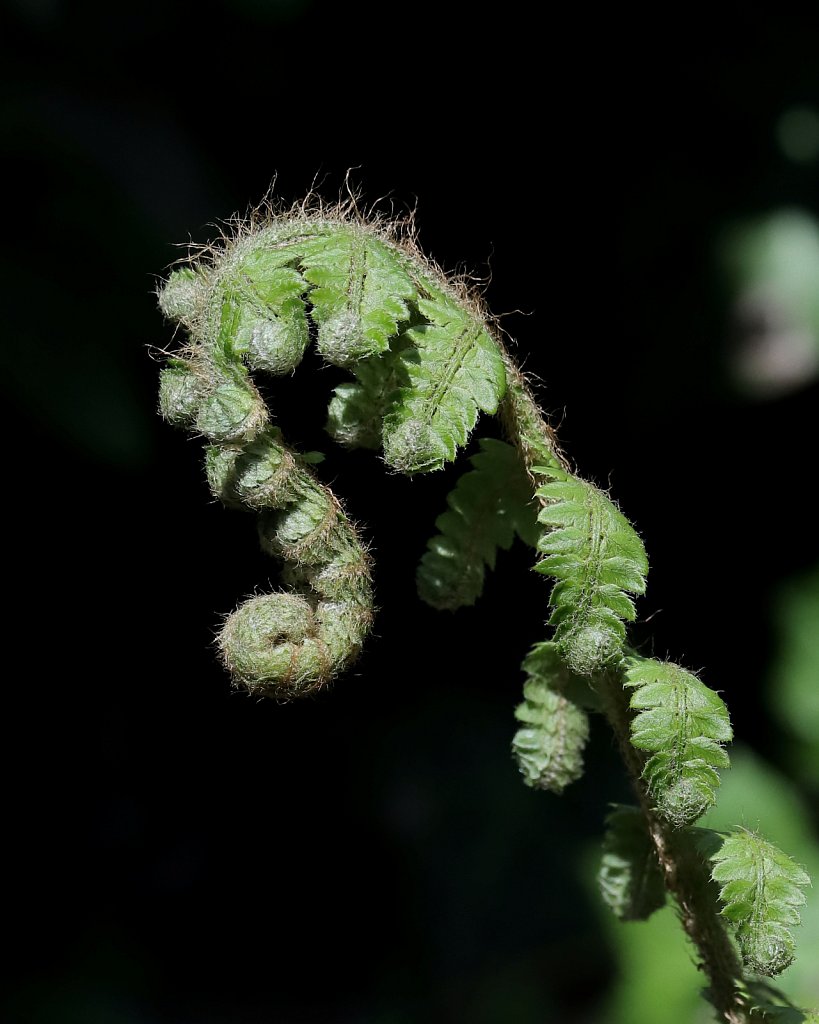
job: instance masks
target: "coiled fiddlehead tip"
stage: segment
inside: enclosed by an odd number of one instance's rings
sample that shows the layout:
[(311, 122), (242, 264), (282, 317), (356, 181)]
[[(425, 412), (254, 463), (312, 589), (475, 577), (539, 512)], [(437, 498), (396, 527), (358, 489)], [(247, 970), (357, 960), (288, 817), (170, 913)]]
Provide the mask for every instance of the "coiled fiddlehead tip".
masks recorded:
[(622, 647), (622, 636), (618, 632), (595, 626), (586, 626), (566, 635), (558, 642), (558, 647), (568, 666), (575, 674), (582, 676), (589, 676), (620, 655)]
[(250, 599), (228, 617), (221, 631), (218, 642), (222, 658), (235, 683), (254, 694), (283, 697), (301, 695), (320, 688), (328, 679), (329, 659), (326, 647), (318, 638), (318, 627), (314, 611), (307, 599), (295, 593), (279, 592)]
[(663, 793), (659, 808), (668, 822), (676, 828), (680, 828), (698, 819), (714, 802), (712, 793), (707, 788), (697, 785), (692, 779), (684, 778), (673, 784)]
[(196, 374), (188, 361), (181, 359), (173, 359), (160, 375), (159, 410), (162, 417), (167, 421), (178, 426), (192, 425), (201, 405), (206, 382)]
[(765, 923), (757, 926), (749, 933), (743, 945), (743, 956), (746, 966), (752, 971), (760, 975), (774, 977), (780, 974), (794, 962), (796, 946), (795, 940), (791, 933), (783, 926), (770, 923)]
[(418, 419), (409, 419), (394, 430), (384, 436), (384, 453), (387, 464), (402, 473), (409, 474), (442, 466), (445, 458), (444, 451), (430, 427)]
[(189, 325), (194, 322), (203, 306), (206, 298), (206, 289), (202, 277), (191, 267), (182, 267), (174, 271), (160, 289), (158, 295), (160, 309), (166, 318)]
[(195, 421), (195, 428), (209, 440), (224, 443), (249, 441), (256, 437), (267, 423), (268, 415), (266, 407), (254, 390), (243, 381), (236, 380), (219, 384), (206, 396), (199, 406)]

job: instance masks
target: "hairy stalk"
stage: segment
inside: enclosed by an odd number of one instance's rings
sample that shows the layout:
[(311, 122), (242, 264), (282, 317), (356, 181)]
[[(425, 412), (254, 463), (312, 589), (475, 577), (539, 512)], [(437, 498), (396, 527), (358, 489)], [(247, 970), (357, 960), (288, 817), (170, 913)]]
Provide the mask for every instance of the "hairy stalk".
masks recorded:
[(740, 987), (743, 969), (718, 911), (708, 865), (691, 841), (688, 833), (676, 830), (658, 815), (643, 778), (644, 756), (631, 744), (630, 729), (632, 716), (620, 676), (613, 672), (600, 675), (595, 682), (606, 717), (615, 735), (619, 750), (647, 825), (668, 890), (676, 899), (683, 928), (698, 950), (701, 962), (700, 967), (709, 979), (709, 998), (727, 1024), (746, 1024), (748, 1017)]
[(560, 448), (556, 434), (546, 421), (523, 374), (508, 353), (504, 350), (504, 361), (507, 377), (507, 391), (498, 414), (509, 441), (517, 446), (525, 466), (533, 481), (538, 479), (532, 468), (539, 465), (551, 465), (557, 468), (569, 469), (568, 464)]

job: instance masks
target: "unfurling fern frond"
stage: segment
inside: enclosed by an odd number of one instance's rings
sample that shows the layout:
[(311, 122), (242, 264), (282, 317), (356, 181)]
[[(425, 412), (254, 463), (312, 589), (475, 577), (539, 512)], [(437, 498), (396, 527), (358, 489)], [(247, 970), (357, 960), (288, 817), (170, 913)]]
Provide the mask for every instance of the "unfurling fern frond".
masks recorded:
[(532, 500), (531, 485), (516, 450), (509, 445), (495, 439), (480, 439), (480, 452), (471, 457), (472, 469), (461, 476), (447, 500), (449, 508), (435, 522), (440, 533), (430, 540), (417, 572), (418, 594), (427, 604), (439, 609), (453, 610), (474, 603), (482, 592), (486, 566), (493, 570), (498, 548), (509, 550), (516, 535), (534, 547), (537, 537), (536, 510)]
[(337, 386), (329, 403), (326, 429), (340, 444), (383, 449), (386, 464), (408, 475), (442, 469), (467, 441), (481, 412), (497, 413), (510, 444), (485, 439), (453, 491), (418, 570), (419, 593), (432, 606), (451, 609), (475, 602), (498, 548), (509, 548), (516, 534), (539, 549), (538, 571), (555, 580), (550, 600), (554, 640), (534, 646), (523, 664), (527, 679), (512, 747), (525, 784), (558, 793), (582, 774), (590, 710), (603, 710), (614, 732), (642, 809), (618, 807), (609, 815), (600, 880), (604, 898), (621, 920), (642, 919), (662, 905), (667, 884), (708, 979), (707, 995), (724, 1023), (818, 1024), (770, 987), (746, 978), (726, 922), (732, 922), (746, 963), (752, 970), (773, 975), (789, 963), (807, 876), (789, 858), (753, 833), (736, 832), (723, 842), (711, 831), (686, 827), (713, 803), (732, 730), (723, 701), (687, 671), (625, 652), (626, 623), (635, 620), (634, 598), (644, 593), (648, 566), (642, 540), (604, 492), (572, 474), (533, 393), (478, 299), (424, 257), (400, 227), (359, 216), (354, 203), (329, 209), (309, 200), (286, 212), (257, 211), (238, 230), (171, 275), (158, 296), (163, 313), (183, 327), (188, 337), (162, 370), (159, 408), (166, 419), (205, 438), (210, 489), (225, 505), (256, 512), (262, 548), (282, 561), (282, 591), (252, 598), (225, 620), (218, 648), (236, 683), (255, 694), (290, 697), (315, 691), (352, 664), (371, 626), (373, 606), (369, 556), (337, 498), (313, 474), (310, 457), (287, 447), (257, 386), (257, 374), (290, 375), (300, 362), (312, 336), (326, 362), (345, 368), (352, 377)]
[(693, 675), (676, 665), (631, 654), (626, 661), (625, 685), (634, 689), (629, 706), (637, 712), (631, 726), (631, 742), (637, 749), (651, 753), (643, 769), (643, 777), (660, 813), (674, 826), (691, 824), (715, 802), (719, 779), (717, 769), (729, 767), (729, 759), (722, 745), (733, 738), (727, 709), (721, 698)]
[(734, 928), (746, 966), (757, 973), (769, 976), (778, 975), (794, 960), (795, 941), (790, 929), (800, 923), (799, 909), (806, 903), (803, 889), (811, 884), (807, 873), (781, 850), (757, 834), (744, 829), (738, 829), (727, 836), (716, 853), (712, 854), (712, 878), (721, 886), (720, 899), (723, 904), (722, 912)]
[(556, 466), (536, 467), (535, 472), (548, 479), (535, 493), (543, 506), (537, 519), (545, 528), (537, 547), (544, 556), (536, 566), (536, 570), (558, 580), (551, 594), (552, 615), (549, 621), (556, 626), (555, 641), (573, 671), (585, 676), (597, 671), (620, 654), (625, 637), (623, 620), (632, 621), (635, 617), (634, 604), (630, 596), (644, 593), (648, 564), (642, 542), (628, 521), (601, 490)]
[(494, 414), (507, 386), (501, 350), (482, 322), (467, 308), (442, 291), (432, 298), (419, 298), (417, 306), (427, 322), (409, 328), (406, 332), (412, 344), (402, 352), (401, 358), (407, 381), (383, 425), (384, 452), (387, 463), (401, 472), (411, 474), (439, 469), (455, 458), (458, 448), (465, 444), (481, 410)]
[(581, 777), (583, 770), (583, 750), (588, 739), (589, 730), (588, 715), (573, 697), (573, 690), (579, 685), (588, 688), (584, 680), (578, 680), (566, 667), (553, 644), (545, 643), (536, 646), (522, 664), (529, 677), (524, 685), (525, 702), (516, 707), (515, 716), (522, 725), (513, 738), (513, 751), (525, 784), (559, 794), (572, 782)]
[(601, 864), (598, 876), (598, 882), (604, 900), (620, 920), (629, 921), (644, 920), (665, 904), (666, 893), (664, 879), (655, 848), (647, 831), (645, 818), (638, 807), (615, 806), (607, 817)]

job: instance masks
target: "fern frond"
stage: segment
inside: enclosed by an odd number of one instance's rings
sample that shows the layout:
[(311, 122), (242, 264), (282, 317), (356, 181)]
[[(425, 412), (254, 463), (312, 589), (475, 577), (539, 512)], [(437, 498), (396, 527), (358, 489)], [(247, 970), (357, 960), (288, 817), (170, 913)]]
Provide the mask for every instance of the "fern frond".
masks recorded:
[(416, 289), (405, 269), (403, 256), (370, 233), (350, 230), (314, 239), (301, 245), (301, 261), (305, 279), (314, 286), (309, 295), (312, 306), (312, 317), (318, 326), (318, 348), (328, 361), (340, 366), (351, 366), (363, 358), (385, 352), (392, 337), (398, 333), (399, 324), (409, 319), (410, 313), (408, 303), (416, 298)]
[(754, 832), (739, 828), (727, 836), (718, 851), (712, 855), (712, 879), (721, 885), (720, 900), (724, 904), (722, 913), (734, 927), (745, 965), (757, 973), (769, 976), (777, 975), (790, 965), (794, 959), (795, 941), (790, 929), (800, 923), (799, 909), (806, 903), (803, 889), (811, 884), (807, 873), (780, 849)]
[(450, 297), (440, 293), (431, 299), (419, 298), (416, 306), (428, 322), (409, 328), (406, 332), (412, 344), (401, 356), (407, 380), (398, 397), (394, 408), (385, 418), (383, 434), (385, 458), (388, 464), (400, 471), (409, 474), (439, 469), (456, 457), (457, 450), (465, 444), (477, 420), (479, 410), (495, 414), (505, 389), (505, 371), (500, 349), (482, 323)]
[(601, 490), (554, 465), (536, 468), (536, 472), (548, 479), (535, 493), (543, 506), (537, 519), (546, 528), (538, 543), (538, 549), (544, 556), (536, 566), (536, 570), (557, 580), (550, 599), (553, 611), (549, 621), (556, 626), (555, 640), (573, 671), (585, 676), (595, 672), (620, 654), (625, 637), (623, 620), (632, 621), (636, 613), (630, 594), (643, 595), (648, 565), (643, 544), (629, 522)]
[(471, 457), (472, 469), (461, 476), (447, 499), (448, 509), (435, 521), (439, 533), (429, 541), (417, 571), (418, 595), (433, 608), (451, 610), (475, 603), (482, 591), (486, 567), (494, 569), (497, 550), (510, 548), (516, 535), (533, 546), (537, 541), (536, 511), (532, 502), (531, 486), (516, 450), (506, 443), (492, 439), (480, 439), (480, 452)]
[[(644, 592), (648, 565), (641, 539), (604, 492), (572, 475), (530, 388), (477, 301), (427, 260), (398, 226), (359, 215), (354, 201), (330, 209), (309, 200), (284, 213), (256, 212), (236, 231), (172, 274), (158, 296), (163, 313), (186, 328), (187, 340), (161, 373), (160, 410), (166, 419), (207, 437), (207, 473), (212, 492), (227, 505), (258, 512), (261, 546), (283, 562), (281, 592), (253, 597), (226, 619), (218, 640), (222, 657), (236, 684), (255, 694), (288, 697), (316, 691), (353, 663), (370, 629), (373, 615), (370, 563), (366, 548), (340, 503), (310, 469), (316, 453), (298, 454), (273, 426), (253, 373), (292, 373), (314, 334), (325, 360), (351, 370), (353, 379), (337, 387), (328, 409), (328, 433), (347, 446), (383, 447), (386, 463), (408, 475), (442, 468), (465, 445), (481, 411), (499, 414), (514, 448), (487, 440), (453, 491), (417, 574), (420, 593), (433, 606), (452, 608), (475, 601), (498, 548), (509, 548), (516, 534), (537, 545), (538, 570), (556, 580), (550, 599), (554, 641), (536, 645), (523, 663), (527, 675), (513, 748), (526, 785), (559, 793), (582, 773), (589, 710), (605, 710), (643, 804), (648, 791), (658, 811), (619, 807), (610, 814), (599, 881), (606, 901), (622, 920), (642, 919), (664, 903), (663, 877), (679, 903), (681, 923), (696, 946), (708, 983), (707, 995), (724, 1021), (818, 1024), (816, 1014), (798, 1011), (770, 986), (747, 979), (718, 909), (734, 926), (747, 966), (771, 975), (790, 964), (807, 875), (787, 857), (754, 833), (737, 831), (724, 840), (709, 830), (686, 827), (713, 803), (732, 730), (721, 698), (679, 667), (623, 653), (627, 623), (635, 618), (634, 598)], [(538, 481), (539, 514), (534, 525), (529, 478)]]
[(666, 893), (664, 880), (655, 848), (647, 831), (645, 819), (638, 807), (616, 805), (607, 817), (601, 864), (598, 876), (598, 882), (604, 900), (620, 920), (629, 921), (644, 920), (665, 904)]
[(637, 749), (651, 753), (644, 767), (643, 776), (660, 813), (674, 826), (691, 824), (715, 802), (720, 779), (716, 769), (729, 767), (729, 759), (722, 745), (732, 739), (732, 733), (727, 708), (719, 695), (679, 666), (633, 654), (626, 659), (625, 686), (634, 688), (629, 707), (637, 712), (631, 726), (631, 742)]
[(513, 738), (513, 752), (526, 785), (560, 794), (567, 785), (581, 777), (583, 770), (583, 750), (588, 739), (589, 726), (587, 713), (567, 693), (577, 680), (565, 679), (572, 674), (565, 668), (553, 644), (541, 644), (524, 660), (523, 667), (528, 677), (523, 689), (525, 701), (516, 708), (515, 717), (522, 725)]

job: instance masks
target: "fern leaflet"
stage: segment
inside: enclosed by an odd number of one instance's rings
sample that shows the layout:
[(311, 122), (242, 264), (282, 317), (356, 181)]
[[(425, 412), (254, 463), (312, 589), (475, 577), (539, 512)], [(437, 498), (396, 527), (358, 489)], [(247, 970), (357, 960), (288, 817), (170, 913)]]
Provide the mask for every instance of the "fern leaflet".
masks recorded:
[(522, 664), (529, 677), (524, 685), (524, 702), (515, 710), (515, 717), (522, 725), (513, 737), (513, 752), (526, 785), (559, 794), (572, 782), (581, 777), (583, 770), (582, 754), (589, 735), (588, 715), (568, 693), (578, 683), (587, 687), (584, 680), (576, 680), (565, 666), (553, 644), (545, 643), (536, 646)]
[(493, 439), (480, 439), (481, 450), (470, 459), (473, 469), (462, 475), (447, 499), (449, 508), (435, 522), (440, 533), (430, 540), (417, 572), (418, 595), (433, 608), (452, 610), (475, 603), (482, 591), (486, 566), (494, 568), (497, 549), (509, 550), (516, 535), (533, 546), (537, 537), (536, 514), (531, 498), (531, 487), (517, 453), (509, 444)]
[(623, 620), (632, 621), (635, 617), (634, 603), (628, 594), (644, 594), (648, 565), (642, 542), (628, 521), (601, 490), (554, 465), (547, 467), (536, 467), (535, 472), (549, 479), (535, 492), (543, 505), (537, 520), (546, 528), (538, 543), (538, 549), (544, 556), (536, 566), (536, 570), (558, 580), (551, 594), (552, 615), (549, 621), (556, 626), (555, 639), (561, 652), (574, 672), (587, 676), (620, 655), (625, 637)]
[(392, 337), (398, 333), (398, 325), (410, 317), (408, 303), (416, 297), (415, 286), (405, 270), (403, 258), (373, 235), (360, 231), (339, 232), (312, 240), (301, 245), (301, 261), (305, 279), (314, 286), (309, 297), (312, 304), (312, 316), (318, 326), (318, 347), (328, 361), (340, 366), (353, 365), (362, 358), (386, 352)]
[(441, 293), (432, 299), (418, 298), (417, 307), (429, 322), (408, 328), (407, 334), (412, 344), (401, 356), (408, 383), (401, 390), (394, 408), (385, 418), (383, 435), (386, 462), (396, 469), (409, 474), (439, 469), (456, 457), (458, 448), (464, 445), (476, 422), (479, 410), (494, 414), (505, 391), (505, 371), (500, 349), (482, 323), (450, 297)]
[(729, 767), (729, 759), (722, 745), (732, 739), (732, 732), (727, 709), (721, 698), (693, 675), (676, 665), (631, 654), (626, 661), (625, 685), (634, 689), (629, 706), (637, 712), (631, 726), (631, 742), (637, 749), (651, 753), (644, 767), (643, 776), (660, 813), (672, 824), (680, 826), (692, 823), (715, 802), (719, 778), (717, 769)]
[(300, 362), (309, 340), (309, 334), (303, 295), (308, 286), (305, 280), (291, 264), (297, 259), (297, 251), (291, 247), (271, 249), (255, 249), (246, 254), (224, 277), (216, 294), (221, 303), (215, 351), (220, 359), (232, 364), (237, 356), (242, 357), (252, 369), (258, 369), (279, 375), (292, 372)]
[(646, 829), (645, 819), (639, 808), (619, 805), (614, 807), (607, 817), (601, 864), (598, 876), (598, 882), (604, 900), (620, 920), (628, 921), (644, 920), (665, 904), (665, 884), (655, 848)]
[(712, 855), (712, 879), (721, 885), (720, 900), (724, 904), (722, 913), (733, 925), (746, 966), (757, 973), (769, 976), (777, 975), (790, 965), (794, 958), (795, 942), (790, 928), (800, 923), (799, 909), (806, 901), (802, 890), (811, 883), (807, 873), (781, 850), (757, 834), (744, 829), (738, 829), (727, 836), (718, 851)]

